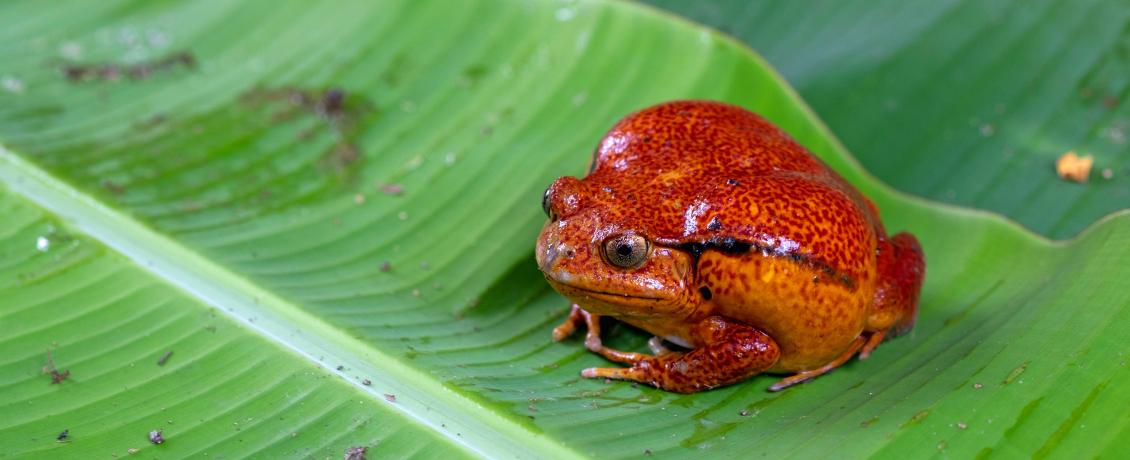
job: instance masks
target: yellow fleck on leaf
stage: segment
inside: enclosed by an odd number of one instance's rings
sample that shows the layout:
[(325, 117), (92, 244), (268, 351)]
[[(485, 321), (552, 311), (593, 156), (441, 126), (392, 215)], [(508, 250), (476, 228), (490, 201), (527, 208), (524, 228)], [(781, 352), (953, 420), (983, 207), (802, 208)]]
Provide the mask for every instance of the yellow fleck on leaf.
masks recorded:
[(1093, 158), (1091, 155), (1077, 156), (1074, 151), (1068, 151), (1056, 160), (1056, 171), (1059, 177), (1064, 179), (1082, 183), (1087, 182), (1093, 163)]

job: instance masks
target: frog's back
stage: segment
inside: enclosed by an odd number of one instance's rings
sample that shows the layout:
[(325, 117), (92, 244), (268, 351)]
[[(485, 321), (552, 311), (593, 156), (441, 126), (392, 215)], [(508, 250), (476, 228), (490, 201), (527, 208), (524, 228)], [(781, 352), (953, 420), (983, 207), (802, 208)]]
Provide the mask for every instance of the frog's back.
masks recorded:
[(599, 145), (587, 183), (597, 195), (621, 204), (622, 216), (616, 216), (663, 244), (707, 247), (746, 246), (779, 256), (798, 258), (852, 279), (867, 278), (873, 270), (877, 233), (882, 231), (873, 210), (849, 184), (781, 130), (754, 113), (736, 106), (709, 101), (678, 101), (654, 106), (628, 116), (612, 128)]

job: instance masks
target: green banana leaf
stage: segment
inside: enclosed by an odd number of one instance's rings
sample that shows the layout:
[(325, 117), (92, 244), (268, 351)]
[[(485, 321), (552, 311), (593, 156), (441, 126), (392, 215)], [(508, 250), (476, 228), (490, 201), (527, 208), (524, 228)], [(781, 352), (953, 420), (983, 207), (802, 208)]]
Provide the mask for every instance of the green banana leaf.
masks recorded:
[[(854, 1), (722, 0), (643, 0), (735, 35), (758, 51), (786, 77), (871, 173), (898, 189), (927, 198), (1000, 212), (1039, 233), (1058, 238), (1071, 237), (1107, 213), (1130, 207), (1130, 83), (1127, 79), (1130, 62), (1130, 8), (1125, 0), (955, 0), (916, 2), (893, 0)], [(1064, 181), (1055, 175), (1055, 160), (1069, 150), (1095, 158), (1087, 185)]]
[[(10, 1), (0, 6), (0, 450), (4, 458), (180, 457), (338, 457), (359, 446), (371, 457), (563, 458), (718, 455), (747, 457), (880, 456), (1126, 456), (1130, 428), (1126, 338), (1130, 336), (1130, 293), (1121, 285), (1130, 274), (1130, 214), (1111, 215), (1069, 242), (1051, 242), (995, 215), (925, 201), (897, 193), (866, 173), (784, 81), (753, 52), (725, 36), (635, 4), (603, 1), (392, 1), (322, 4), (265, 1), (162, 3), (137, 1), (61, 4)], [(780, 376), (759, 376), (741, 384), (700, 394), (678, 395), (627, 383), (580, 379), (579, 369), (608, 364), (574, 339), (554, 344), (549, 332), (567, 313), (566, 301), (548, 288), (533, 262), (532, 245), (544, 218), (539, 205), (543, 188), (557, 175), (580, 175), (600, 135), (619, 117), (657, 101), (706, 97), (741, 104), (775, 121), (877, 202), (889, 229), (913, 231), (925, 247), (929, 269), (916, 330), (825, 377), (775, 394), (765, 389)], [(620, 326), (605, 333), (609, 345), (644, 350), (645, 334)]]

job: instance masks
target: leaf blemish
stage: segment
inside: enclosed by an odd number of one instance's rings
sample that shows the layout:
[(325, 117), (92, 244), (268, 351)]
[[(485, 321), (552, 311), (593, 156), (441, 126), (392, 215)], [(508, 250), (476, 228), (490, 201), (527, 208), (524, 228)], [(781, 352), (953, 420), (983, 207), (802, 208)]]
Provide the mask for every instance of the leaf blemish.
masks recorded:
[(1030, 362), (1027, 361), (1022, 364), (1010, 372), (1001, 383), (1002, 386), (1009, 384), (1020, 376), (1026, 369)]

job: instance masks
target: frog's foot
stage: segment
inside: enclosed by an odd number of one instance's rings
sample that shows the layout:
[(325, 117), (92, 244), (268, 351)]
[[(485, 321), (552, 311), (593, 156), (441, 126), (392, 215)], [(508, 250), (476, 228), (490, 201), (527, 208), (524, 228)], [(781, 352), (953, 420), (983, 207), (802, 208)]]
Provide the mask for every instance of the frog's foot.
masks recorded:
[(587, 348), (592, 351), (597, 352), (603, 348), (600, 337), (600, 316), (591, 314), (574, 303), (569, 315), (563, 323), (553, 329), (553, 341), (559, 342), (571, 336), (577, 329), (580, 324), (584, 324), (587, 329), (585, 343)]
[(573, 303), (569, 316), (559, 325), (553, 329), (552, 335), (554, 342), (559, 342), (571, 336), (577, 329), (579, 325), (587, 321), (587, 313), (577, 305)]
[(705, 344), (687, 352), (671, 352), (657, 356), (651, 356), (602, 348), (599, 353), (611, 360), (632, 365), (627, 368), (590, 368), (582, 371), (582, 377), (627, 380), (649, 384), (668, 391), (687, 393), (701, 391), (742, 381), (773, 366), (779, 358), (780, 352), (776, 343), (766, 334), (750, 326), (731, 322), (719, 317), (710, 317), (693, 327), (691, 332), (696, 338), (695, 342)]
[(866, 342), (859, 353), (858, 359), (863, 360), (867, 359), (872, 351), (883, 341), (887, 334), (887, 331), (878, 331), (870, 334)]
[(769, 391), (778, 391), (800, 383), (805, 382), (827, 373), (842, 365), (849, 360), (863, 347), (866, 340), (862, 335), (855, 339), (844, 353), (832, 361), (819, 368), (800, 372), (794, 375), (785, 378), (781, 380), (769, 387)]

